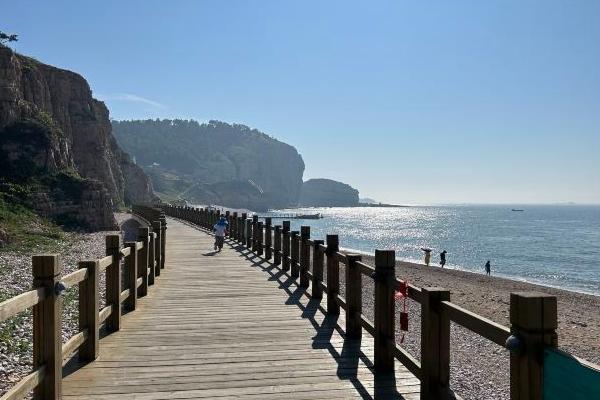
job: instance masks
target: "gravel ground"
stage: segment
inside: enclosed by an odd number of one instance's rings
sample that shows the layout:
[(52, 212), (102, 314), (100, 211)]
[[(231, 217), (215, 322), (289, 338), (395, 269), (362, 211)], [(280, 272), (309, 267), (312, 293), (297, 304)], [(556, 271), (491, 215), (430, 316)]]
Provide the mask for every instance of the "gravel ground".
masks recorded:
[[(30, 308), (0, 324), (0, 396), (4, 393), (32, 370), (32, 314)], [(75, 271), (79, 261), (102, 258), (105, 254), (105, 235), (119, 232), (102, 231), (91, 233), (66, 233), (66, 239), (57, 244), (57, 248), (54, 252), (59, 254), (62, 267), (62, 276)], [(32, 280), (31, 271), (31, 254), (16, 252), (0, 252), (0, 302), (31, 289)], [(63, 314), (62, 337), (64, 343), (74, 334), (78, 332), (78, 287), (73, 287), (68, 290), (63, 300)], [(103, 275), (100, 280), (100, 308), (104, 307), (105, 282)], [(128, 219), (128, 214), (115, 214), (120, 224)], [(127, 228), (136, 224), (125, 224)]]
[[(451, 299), (458, 305), (503, 325), (509, 326), (509, 293), (516, 291), (541, 291), (557, 296), (558, 301), (559, 325), (558, 329), (559, 347), (570, 353), (596, 363), (600, 363), (600, 317), (597, 312), (600, 307), (600, 297), (567, 291), (500, 278), (492, 277), (461, 271), (444, 269), (397, 261), (396, 269), (398, 278), (407, 279), (417, 287), (429, 286), (448, 287), (451, 291)], [(509, 351), (470, 331), (451, 322), (451, 363), (450, 367), (451, 388), (464, 399), (479, 399), (502, 400), (510, 398), (509, 361)], [(403, 347), (416, 358), (420, 360), (420, 305), (410, 299), (408, 303), (409, 321), (409, 329), (405, 336)], [(363, 277), (363, 312), (370, 320), (374, 319), (374, 289), (373, 280)], [(344, 287), (344, 265), (340, 264), (340, 280), (341, 292)], [(399, 343), (402, 333), (399, 329), (399, 321), (397, 317), (396, 324), (396, 336)], [(363, 255), (363, 261), (370, 265), (374, 265), (373, 257)], [(397, 302), (397, 315), (401, 310), (401, 303)]]

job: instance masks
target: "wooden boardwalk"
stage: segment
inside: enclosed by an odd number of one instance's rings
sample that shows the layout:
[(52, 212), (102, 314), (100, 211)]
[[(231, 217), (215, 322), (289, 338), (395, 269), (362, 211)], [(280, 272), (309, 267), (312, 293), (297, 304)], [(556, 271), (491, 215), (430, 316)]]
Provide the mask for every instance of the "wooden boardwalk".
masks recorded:
[(75, 365), (67, 371), (63, 383), (63, 399), (183, 399), (202, 398), (287, 399), (419, 398), (419, 381), (398, 362), (395, 375), (375, 375), (373, 371), (373, 342), (370, 335), (363, 335), (362, 342), (344, 339), (343, 317), (326, 316), (320, 302), (309, 297), (285, 272), (228, 241), (222, 253), (214, 254), (212, 250), (213, 237), (180, 221), (168, 219), (167, 264), (156, 284), (150, 288), (150, 295), (139, 299), (136, 312), (124, 316), (121, 330), (102, 338), (98, 360), (83, 366)]

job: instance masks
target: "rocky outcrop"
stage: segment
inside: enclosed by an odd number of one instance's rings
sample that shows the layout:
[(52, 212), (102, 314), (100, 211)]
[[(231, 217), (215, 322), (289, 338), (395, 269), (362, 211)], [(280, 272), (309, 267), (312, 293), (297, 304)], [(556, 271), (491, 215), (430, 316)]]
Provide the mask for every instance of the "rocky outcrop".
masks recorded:
[[(167, 197), (183, 197), (192, 203), (210, 203), (257, 210), (295, 206), (298, 202), (305, 163), (294, 147), (279, 141), (255, 129), (242, 125), (211, 121), (204, 125), (192, 120), (147, 120), (143, 121), (113, 121), (113, 131), (120, 145), (129, 153), (136, 157), (137, 162), (149, 173), (157, 190)], [(242, 191), (236, 196), (234, 189)]]
[[(37, 174), (55, 174), (61, 171), (69, 171), (82, 181), (81, 185), (86, 186), (81, 198), (72, 198), (61, 204), (43, 201), (44, 196), (39, 198), (40, 203), (39, 210), (54, 215), (60, 214), (63, 209), (75, 218), (82, 218), (89, 222), (89, 228), (96, 229), (115, 225), (111, 210), (125, 203), (149, 203), (155, 200), (150, 182), (143, 172), (119, 147), (112, 134), (107, 109), (103, 103), (93, 98), (88, 83), (78, 74), (41, 63), (33, 59), (16, 53), (4, 46), (0, 46), (0, 142), (5, 164), (13, 165), (26, 164), (33, 170), (27, 171), (32, 179)], [(86, 211), (77, 211), (78, 207), (88, 207), (102, 216), (99, 220), (84, 216)], [(5, 180), (13, 179), (9, 174), (0, 172)], [(27, 174), (23, 173), (21, 178), (27, 178)], [(52, 200), (51, 192), (46, 198)]]
[(344, 183), (328, 179), (311, 179), (303, 183), (299, 203), (300, 206), (311, 207), (338, 207), (357, 206), (359, 203), (359, 191)]

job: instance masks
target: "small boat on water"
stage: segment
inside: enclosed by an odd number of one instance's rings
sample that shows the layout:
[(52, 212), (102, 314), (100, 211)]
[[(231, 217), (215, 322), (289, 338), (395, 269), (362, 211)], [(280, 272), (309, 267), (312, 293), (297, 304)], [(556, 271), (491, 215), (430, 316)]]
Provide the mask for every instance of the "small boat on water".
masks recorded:
[(303, 214), (297, 215), (296, 214), (295, 219), (320, 219), (324, 217), (319, 213), (315, 213), (317, 214)]
[(281, 214), (263, 215), (258, 217), (261, 218), (266, 218), (266, 217), (278, 219), (319, 219), (323, 218), (322, 214), (318, 213), (314, 213), (316, 214)]
[(523, 209), (512, 209), (513, 212), (522, 212), (525, 210)]

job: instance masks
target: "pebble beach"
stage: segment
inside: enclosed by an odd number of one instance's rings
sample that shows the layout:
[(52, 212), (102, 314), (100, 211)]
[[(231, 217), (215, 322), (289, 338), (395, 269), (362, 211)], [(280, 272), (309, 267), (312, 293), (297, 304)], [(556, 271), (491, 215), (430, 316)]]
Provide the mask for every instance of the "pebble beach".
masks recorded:
[[(510, 293), (520, 291), (537, 291), (556, 296), (558, 307), (558, 336), (559, 348), (596, 364), (600, 363), (600, 296), (596, 296), (552, 288), (519, 281), (463, 271), (398, 261), (396, 265), (396, 276), (418, 287), (435, 286), (449, 289), (451, 293), (451, 301), (464, 308), (503, 325), (509, 326), (509, 315)], [(509, 351), (470, 331), (451, 322), (451, 388), (464, 399), (509, 399)], [(408, 306), (409, 316), (409, 329), (405, 336), (403, 347), (418, 359), (420, 355), (420, 305), (410, 299)], [(368, 279), (363, 279), (363, 314), (373, 319), (373, 283)], [(374, 265), (374, 256), (363, 256), (363, 261), (370, 265)], [(396, 321), (397, 343), (402, 334)], [(341, 272), (341, 282), (345, 278)], [(399, 303), (396, 310), (400, 311)]]
[[(505, 326), (509, 326), (509, 305), (510, 291), (539, 291), (557, 296), (559, 320), (558, 335), (560, 348), (572, 354), (600, 365), (600, 297), (563, 290), (502, 278), (469, 272), (398, 261), (396, 267), (396, 276), (418, 287), (433, 286), (448, 288), (451, 292), (451, 300), (458, 305)], [(453, 323), (451, 329), (451, 388), (464, 399), (509, 399), (509, 354), (507, 350)], [(24, 312), (0, 324), (0, 333), (5, 335), (0, 343), (0, 395), (31, 371), (31, 312)], [(98, 232), (94, 233), (70, 233), (59, 249), (64, 275), (76, 269), (78, 260), (101, 258), (105, 252), (105, 235), (116, 232)], [(2, 298), (7, 298), (30, 289), (31, 281), (31, 254), (23, 254), (16, 252), (2, 252), (0, 256), (0, 287)], [(402, 346), (418, 359), (420, 358), (420, 305), (410, 299), (408, 303), (409, 329), (404, 335)], [(77, 288), (72, 288), (66, 296), (62, 335), (64, 342), (77, 331)], [(373, 282), (369, 279), (363, 279), (363, 313), (373, 321)], [(340, 265), (340, 277), (342, 293), (344, 286), (344, 266)], [(373, 256), (363, 255), (363, 261), (374, 266)], [(403, 336), (396, 321), (397, 343)], [(101, 307), (104, 303), (104, 281), (101, 285)], [(118, 218), (121, 223), (129, 217), (125, 214), (119, 214)], [(127, 234), (129, 222), (123, 225)], [(400, 301), (396, 306), (399, 313), (401, 306)]]
[[(27, 310), (0, 324), (0, 396), (31, 372), (32, 366), (32, 311)], [(98, 259), (105, 256), (105, 235), (128, 232), (101, 231), (92, 233), (80, 233), (70, 232), (65, 234), (65, 239), (58, 243), (55, 253), (59, 255), (63, 276), (78, 269), (78, 261)], [(0, 252), (0, 299), (7, 299), (31, 289), (32, 280), (31, 269), (31, 256), (36, 253), (35, 249), (32, 254), (16, 251), (6, 251)], [(63, 300), (63, 316), (62, 333), (63, 343), (79, 331), (78, 324), (78, 287), (73, 287), (68, 290)], [(100, 277), (100, 308), (105, 306), (105, 287), (104, 276)], [(129, 218), (128, 214), (118, 213), (116, 217), (120, 224)], [(127, 229), (131, 224), (125, 223), (122, 228)]]

